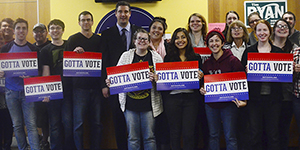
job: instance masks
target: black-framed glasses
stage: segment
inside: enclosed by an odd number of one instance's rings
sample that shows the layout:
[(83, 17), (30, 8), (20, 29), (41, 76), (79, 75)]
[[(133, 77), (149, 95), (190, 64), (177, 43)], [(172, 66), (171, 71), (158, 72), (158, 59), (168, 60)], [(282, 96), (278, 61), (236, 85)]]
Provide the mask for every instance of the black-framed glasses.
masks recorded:
[(282, 25), (278, 24), (280, 25), (275, 26), (281, 29), (288, 29), (288, 26), (286, 25)]
[(257, 19), (250, 21), (249, 24), (252, 24), (261, 20), (262, 19)]
[(144, 42), (148, 41), (148, 38), (142, 38), (140, 37), (135, 40), (142, 41), (146, 41)]

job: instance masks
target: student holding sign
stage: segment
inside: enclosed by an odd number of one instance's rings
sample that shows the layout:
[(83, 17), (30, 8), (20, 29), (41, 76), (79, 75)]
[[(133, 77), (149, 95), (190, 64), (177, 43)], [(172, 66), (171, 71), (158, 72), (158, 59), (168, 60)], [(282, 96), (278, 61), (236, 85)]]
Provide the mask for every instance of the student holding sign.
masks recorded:
[[(205, 40), (207, 32), (207, 24), (206, 20), (203, 15), (202, 15), (198, 13), (195, 13), (191, 14), (188, 20), (188, 26), (187, 30), (191, 39), (192, 46), (195, 47), (206, 47)], [(196, 122), (195, 135), (195, 142), (196, 146), (198, 145), (199, 137), (202, 136), (204, 148), (208, 145), (208, 128), (205, 110), (205, 107), (204, 102), (202, 97), (199, 101), (199, 106), (197, 118)], [(206, 56), (201, 54), (202, 60), (203, 63), (208, 57), (210, 53)], [(202, 133), (202, 135), (198, 134)]]
[[(235, 150), (238, 148), (236, 135), (237, 121), (238, 111), (237, 107), (245, 106), (246, 103), (244, 101), (240, 101), (236, 99), (233, 103), (229, 102), (207, 103), (205, 106), (207, 117), (209, 129), (209, 149), (220, 149), (219, 142), (221, 128), (220, 128), (222, 120), (223, 124), (223, 128), (225, 136), (226, 144), (226, 149)], [(206, 42), (212, 53), (211, 57), (203, 64), (203, 70), (204, 74), (218, 74), (230, 72), (235, 72), (244, 70), (240, 61), (233, 55), (229, 49), (221, 49), (225, 42), (225, 38), (222, 33), (216, 30), (213, 30), (208, 33), (206, 38)], [(205, 90), (203, 87), (199, 90), (203, 96), (206, 92)], [(235, 103), (237, 106), (236, 108)]]
[[(288, 148), (289, 140), (289, 129), (293, 114), (292, 100), (293, 98), (292, 92), (293, 90), (293, 84), (291, 83), (284, 83), (282, 84), (283, 92), (283, 99), (281, 105), (281, 112), (279, 125), (279, 129), (280, 143), (281, 149), (286, 149)], [(273, 33), (271, 37), (274, 45), (282, 49), (284, 53), (289, 53), (294, 49), (298, 47), (296, 44), (292, 43), (288, 37), (289, 36), (291, 32), (291, 28), (286, 20), (282, 19), (280, 19), (275, 22), (273, 29)]]
[[(143, 141), (144, 149), (147, 150), (152, 150), (156, 149), (156, 142), (154, 132), (155, 118), (163, 112), (162, 103), (160, 92), (156, 91), (155, 82), (153, 82), (152, 86), (153, 85), (152, 89), (142, 90), (132, 92), (122, 93), (119, 94), (119, 100), (121, 109), (124, 113), (125, 118), (127, 126), (128, 134), (128, 150), (134, 150), (142, 148), (140, 142)], [(147, 31), (143, 29), (138, 29), (135, 33), (133, 37), (135, 48), (123, 53), (120, 58), (117, 66), (148, 61), (150, 69), (149, 76), (150, 81), (154, 81), (154, 73), (155, 64), (163, 62), (161, 56), (156, 52), (152, 50), (149, 50), (150, 37)], [(107, 86), (110, 86), (110, 80), (106, 79)], [(144, 140), (140, 139), (141, 135)]]
[[(36, 123), (36, 116), (34, 108), (34, 103), (26, 102), (25, 103), (24, 85), (23, 78), (30, 77), (25, 75), (17, 77), (6, 77), (5, 82), (6, 92), (6, 100), (9, 111), (12, 119), (14, 130), (15, 135), (17, 140), (19, 149), (25, 149), (31, 147), (32, 150), (39, 150), (39, 141), (37, 128)], [(37, 51), (38, 49), (27, 41), (26, 37), (28, 33), (28, 22), (22, 18), (18, 18), (14, 24), (15, 40), (7, 44), (1, 48), (1, 53), (11, 53), (28, 52)], [(24, 121), (26, 126), (29, 142), (29, 146), (26, 139), (26, 135), (24, 129)], [(0, 74), (3, 75), (5, 74)]]
[[(153, 50), (160, 54), (163, 60), (166, 54), (168, 44), (166, 40), (164, 40), (165, 31), (167, 28), (166, 19), (162, 17), (154, 17), (152, 21), (149, 26), (150, 28), (149, 35), (150, 33), (150, 45)], [(169, 130), (165, 113), (163, 112), (162, 114), (155, 118), (155, 131), (156, 141), (157, 147), (162, 149), (162, 150), (166, 149), (170, 149)]]
[[(198, 104), (198, 100), (200, 96), (198, 90), (186, 89), (182, 90), (176, 90), (168, 91), (164, 92), (164, 106), (168, 121), (169, 122), (171, 146), (173, 150), (178, 150), (181, 148), (181, 144), (180, 140), (181, 138), (181, 134), (183, 134), (183, 150), (189, 150), (194, 149), (194, 134), (199, 102)], [(193, 46), (192, 48), (191, 40), (186, 29), (182, 28), (177, 28), (174, 32), (172, 36), (171, 41), (168, 48), (168, 52), (164, 60), (165, 62), (198, 61), (199, 69), (202, 65), (202, 61), (200, 55), (194, 53)]]
[[(72, 87), (73, 93), (73, 129), (74, 139), (75, 145), (78, 150), (84, 150), (83, 143), (83, 123), (85, 119), (87, 113), (89, 114), (90, 128), (91, 132), (90, 137), (91, 141), (90, 148), (93, 149), (100, 149), (100, 145), (101, 133), (102, 125), (100, 121), (100, 114), (102, 94), (100, 85), (101, 85), (101, 77), (72, 77), (72, 81), (73, 83)], [(66, 51), (72, 51), (81, 55), (85, 52), (102, 52), (101, 48), (101, 37), (98, 35), (92, 32), (93, 20), (93, 16), (89, 11), (84, 11), (79, 14), (78, 19), (78, 23), (81, 27), (81, 31), (75, 34), (70, 36), (66, 45)]]
[[(241, 20), (235, 20), (237, 21), (233, 21), (229, 27), (228, 33), (226, 39), (227, 43), (225, 44), (223, 48), (226, 49), (230, 49), (233, 55), (239, 59), (241, 61), (243, 53), (249, 45), (247, 44), (249, 40), (248, 32), (246, 27), (243, 22), (239, 21)], [(248, 120), (247, 113), (248, 113), (245, 106), (245, 108), (239, 109), (238, 118), (238, 127), (237, 131), (238, 141), (239, 142), (238, 147), (245, 148), (247, 147), (248, 141), (248, 134), (249, 136), (248, 130), (245, 130), (245, 125), (247, 128)]]
[[(249, 101), (248, 105), (250, 126), (251, 138), (249, 142), (250, 144), (250, 149), (262, 149), (262, 141), (263, 129), (265, 129), (267, 138), (267, 145), (268, 149), (276, 150), (280, 148), (279, 134), (278, 130), (279, 120), (281, 105), (280, 101), (282, 100), (282, 87), (280, 82), (249, 82)], [(248, 53), (278, 53), (283, 52), (281, 49), (273, 45), (270, 40), (270, 37), (272, 33), (272, 29), (268, 21), (264, 20), (259, 20), (254, 28), (254, 29), (258, 39), (257, 43), (246, 49), (243, 55), (242, 60), (242, 64), (247, 67), (246, 65), (247, 63)]]
[[(42, 74), (43, 76), (58, 75), (62, 75), (63, 67), (62, 69), (62, 64), (63, 52), (65, 48), (67, 41), (62, 40), (62, 36), (64, 32), (65, 26), (61, 20), (55, 19), (50, 21), (48, 25), (49, 34), (52, 40), (50, 44), (42, 48), (40, 56), (41, 58)], [(63, 149), (63, 138), (65, 136), (65, 141), (69, 141), (66, 138), (74, 138), (72, 137), (68, 137), (68, 134), (63, 135), (63, 130), (66, 134), (69, 128), (65, 126), (64, 130), (62, 126), (62, 116), (69, 115), (65, 113), (71, 113), (66, 111), (62, 107), (66, 100), (59, 99), (59, 100), (50, 100), (48, 96), (44, 98), (43, 102), (47, 102), (46, 105), (47, 113), (49, 117), (50, 133), (51, 149)], [(72, 147), (71, 143), (65, 142), (68, 147)], [(63, 121), (64, 125), (65, 125), (65, 121)]]

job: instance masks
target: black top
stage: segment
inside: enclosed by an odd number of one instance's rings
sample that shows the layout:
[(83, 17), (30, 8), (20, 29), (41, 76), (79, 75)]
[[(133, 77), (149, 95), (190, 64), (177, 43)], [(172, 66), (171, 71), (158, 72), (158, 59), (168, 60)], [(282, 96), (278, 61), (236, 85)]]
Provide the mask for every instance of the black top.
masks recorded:
[[(68, 42), (66, 46), (66, 51), (72, 51), (77, 47), (81, 47), (87, 52), (102, 52), (100, 48), (101, 44), (101, 38), (99, 35), (95, 34), (94, 34), (89, 38), (85, 37), (82, 33), (79, 32), (69, 37)], [(74, 77), (73, 79), (73, 83), (74, 87), (78, 88), (87, 89), (99, 89), (101, 84), (101, 78), (99, 77)]]
[[(261, 90), (262, 82), (248, 82), (249, 88), (249, 99), (252, 100), (261, 100)], [(279, 82), (270, 82), (271, 92), (270, 96), (271, 96), (270, 100), (275, 100), (277, 101), (282, 100), (282, 84)], [(258, 53), (258, 48), (257, 50), (258, 43), (257, 41), (257, 43), (251, 46), (244, 51), (242, 58), (242, 65), (245, 67), (247, 65), (248, 53), (250, 52), (254, 52)], [(275, 46), (270, 42), (271, 46), (271, 53), (283, 53), (283, 51), (279, 48)]]
[(49, 44), (41, 49), (40, 59), (41, 61), (41, 66), (48, 65), (50, 69), (50, 74), (53, 75), (62, 75), (63, 73), (63, 51), (64, 51), (67, 44), (67, 41), (63, 41), (65, 42), (60, 46), (53, 45), (52, 43)]
[[(151, 103), (151, 89), (146, 89), (148, 90), (143, 90), (131, 92), (128, 92), (126, 96), (126, 109), (133, 111), (137, 111), (139, 112), (146, 111), (150, 111), (152, 110)], [(153, 65), (152, 56), (151, 52), (149, 52), (144, 56), (138, 56), (135, 52), (133, 62), (131, 63), (135, 63), (148, 61), (150, 70), (153, 70)]]

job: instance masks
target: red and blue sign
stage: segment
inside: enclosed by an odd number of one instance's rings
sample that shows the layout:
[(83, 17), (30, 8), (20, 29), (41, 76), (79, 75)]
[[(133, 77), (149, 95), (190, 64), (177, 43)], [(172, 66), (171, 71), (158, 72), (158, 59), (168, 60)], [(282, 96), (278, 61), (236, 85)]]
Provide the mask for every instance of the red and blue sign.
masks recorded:
[(293, 80), (293, 54), (283, 53), (248, 53), (248, 61), (247, 65), (248, 69), (247, 76), (248, 81), (265, 82), (292, 82)]
[(110, 80), (110, 94), (114, 95), (115, 94), (143, 90), (150, 89), (152, 88), (152, 84), (150, 80), (149, 79), (149, 71), (150, 71), (148, 62), (143, 62), (139, 63), (135, 63), (126, 65), (111, 67), (106, 68), (107, 70), (108, 79)]
[(205, 75), (204, 78), (204, 87), (206, 91), (205, 97), (205, 101), (206, 103), (215, 102), (225, 102), (235, 100), (236, 97), (239, 100), (247, 100), (249, 99), (248, 92), (248, 87), (247, 80), (245, 72), (234, 72), (232, 73), (226, 73), (209, 75)]
[(91, 52), (77, 53), (70, 51), (66, 51), (64, 52), (63, 63), (63, 76), (70, 77), (101, 77), (102, 54), (102, 53)]
[(194, 47), (194, 52), (198, 54), (200, 54), (202, 60), (202, 64), (210, 57), (212, 52), (211, 51), (208, 47)]
[(60, 75), (56, 75), (52, 76), (47, 76), (28, 78), (24, 78), (24, 90), (27, 103), (28, 102), (33, 102), (40, 101), (44, 100), (45, 97), (47, 97), (51, 100), (63, 99), (63, 88)]
[(29, 76), (37, 76), (38, 74), (38, 67), (37, 52), (22, 52), (18, 53), (1, 53), (0, 56), (0, 70), (4, 71), (6, 77), (10, 77)]
[(193, 89), (199, 89), (199, 85), (198, 72), (199, 68), (198, 65), (198, 61), (187, 61), (185, 62), (177, 62), (157, 63), (156, 66), (156, 74), (158, 75), (157, 88), (158, 91), (168, 90), (172, 90)]

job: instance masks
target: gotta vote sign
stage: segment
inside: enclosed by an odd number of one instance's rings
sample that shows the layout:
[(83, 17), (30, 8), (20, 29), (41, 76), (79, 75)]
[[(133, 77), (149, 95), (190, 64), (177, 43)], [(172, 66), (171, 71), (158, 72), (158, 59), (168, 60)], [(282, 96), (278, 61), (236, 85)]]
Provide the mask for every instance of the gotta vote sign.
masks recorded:
[(143, 90), (152, 88), (152, 84), (150, 80), (149, 81), (149, 76), (148, 72), (150, 71), (148, 62), (143, 62), (139, 63), (136, 63), (125, 65), (113, 67), (108, 67), (107, 70), (108, 79), (110, 80), (110, 94), (115, 94), (129, 92)]
[(63, 76), (72, 77), (101, 77), (102, 54), (102, 53), (91, 52), (77, 53), (70, 51), (66, 51), (64, 52), (63, 63)]
[(293, 54), (283, 53), (248, 53), (248, 70), (247, 77), (248, 81), (267, 82), (292, 82), (293, 72)]
[(215, 102), (222, 102), (231, 101), (235, 99), (236, 98), (239, 100), (247, 100), (249, 99), (248, 92), (248, 87), (247, 80), (245, 72), (235, 72), (231, 73), (226, 73), (209, 75), (205, 75), (204, 78), (204, 87), (206, 91), (205, 97), (205, 101), (206, 103)]
[(0, 56), (0, 70), (4, 71), (6, 77), (10, 77), (29, 76), (34, 76), (38, 75), (38, 67), (37, 52), (22, 52), (18, 53), (1, 53)]
[(60, 75), (55, 75), (53, 76), (34, 77), (32, 78), (24, 78), (24, 90), (27, 103), (28, 102), (42, 101), (45, 97), (49, 97), (50, 100), (62, 99), (63, 97), (63, 88)]
[(202, 60), (202, 64), (210, 57), (212, 52), (211, 51), (208, 47), (194, 47), (194, 52), (200, 54)]
[(157, 88), (158, 91), (166, 90), (170, 90), (191, 89), (199, 89), (199, 85), (198, 72), (199, 68), (198, 65), (198, 61), (187, 61), (185, 62), (178, 62), (158, 63), (156, 65), (156, 74), (158, 75)]

